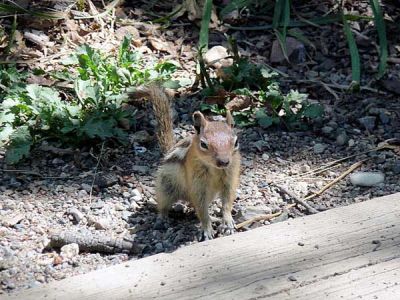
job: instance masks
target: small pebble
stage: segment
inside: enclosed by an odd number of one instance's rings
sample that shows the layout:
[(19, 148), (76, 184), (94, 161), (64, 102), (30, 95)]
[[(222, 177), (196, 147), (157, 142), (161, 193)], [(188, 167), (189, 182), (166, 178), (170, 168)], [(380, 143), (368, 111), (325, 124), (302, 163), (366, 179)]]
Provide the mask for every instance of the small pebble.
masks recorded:
[(319, 154), (323, 153), (325, 151), (326, 147), (325, 145), (318, 143), (314, 145), (313, 149), (314, 153)]
[(60, 253), (63, 258), (71, 259), (79, 254), (79, 245), (75, 243), (71, 243), (71, 244), (64, 245), (62, 248), (61, 246)]

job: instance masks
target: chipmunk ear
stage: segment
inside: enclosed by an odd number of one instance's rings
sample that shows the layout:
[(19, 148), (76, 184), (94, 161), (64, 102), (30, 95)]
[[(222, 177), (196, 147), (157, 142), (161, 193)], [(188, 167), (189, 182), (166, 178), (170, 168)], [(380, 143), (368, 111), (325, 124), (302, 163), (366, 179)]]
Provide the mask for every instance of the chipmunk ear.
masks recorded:
[(197, 111), (193, 113), (193, 120), (195, 129), (198, 134), (200, 133), (201, 128), (204, 128), (207, 122), (204, 116), (200, 111)]
[(226, 121), (229, 126), (233, 127), (235, 125), (233, 117), (230, 111), (228, 110), (227, 109), (226, 116)]

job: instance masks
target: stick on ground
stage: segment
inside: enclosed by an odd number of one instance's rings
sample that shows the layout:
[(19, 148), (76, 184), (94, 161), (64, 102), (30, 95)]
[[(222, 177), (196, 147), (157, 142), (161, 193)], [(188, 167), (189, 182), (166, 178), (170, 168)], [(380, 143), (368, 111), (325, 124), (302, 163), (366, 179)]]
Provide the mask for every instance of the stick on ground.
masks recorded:
[(101, 233), (97, 233), (95, 234), (87, 230), (88, 231), (70, 231), (58, 233), (51, 236), (50, 241), (49, 247), (54, 248), (60, 248), (65, 245), (69, 244), (74, 243), (78, 244), (80, 251), (88, 252), (111, 253), (109, 254), (120, 253), (139, 254), (143, 251), (143, 246), (131, 240), (120, 237), (112, 237), (108, 235)]
[(272, 184), (276, 187), (283, 193), (288, 195), (289, 197), (293, 199), (296, 204), (299, 205), (303, 206), (309, 213), (314, 214), (319, 212), (307, 203), (303, 200), (300, 199), (295, 195), (283, 187), (275, 184)]

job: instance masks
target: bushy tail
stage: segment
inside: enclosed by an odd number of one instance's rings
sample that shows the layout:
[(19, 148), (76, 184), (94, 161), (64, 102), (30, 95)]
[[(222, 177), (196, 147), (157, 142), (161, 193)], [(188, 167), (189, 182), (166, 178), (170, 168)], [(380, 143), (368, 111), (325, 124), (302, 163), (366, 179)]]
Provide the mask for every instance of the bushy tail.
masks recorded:
[(150, 100), (152, 104), (155, 117), (157, 121), (157, 135), (160, 147), (162, 152), (165, 153), (169, 151), (173, 147), (175, 143), (175, 139), (173, 131), (172, 111), (171, 106), (171, 102), (168, 95), (163, 87), (158, 84), (154, 83), (150, 85), (145, 87), (146, 97)]

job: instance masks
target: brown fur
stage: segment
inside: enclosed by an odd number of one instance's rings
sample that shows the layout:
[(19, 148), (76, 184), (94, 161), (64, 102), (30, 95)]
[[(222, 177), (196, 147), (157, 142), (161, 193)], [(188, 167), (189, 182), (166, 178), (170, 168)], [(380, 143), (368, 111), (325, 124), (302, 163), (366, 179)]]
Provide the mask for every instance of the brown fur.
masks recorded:
[(160, 147), (162, 152), (165, 153), (170, 150), (173, 146), (175, 142), (173, 131), (172, 113), (170, 105), (170, 100), (163, 88), (158, 85), (153, 84), (147, 87), (146, 91), (148, 96), (151, 100), (153, 107), (154, 114), (156, 118), (158, 124), (158, 130), (157, 135)]
[[(178, 142), (166, 155), (162, 164), (157, 173), (156, 186), (156, 196), (161, 216), (166, 216), (172, 204), (178, 200), (185, 200), (190, 202), (194, 207), (197, 215), (200, 220), (205, 239), (211, 239), (214, 235), (208, 210), (209, 204), (219, 196), (222, 201), (223, 224), (231, 232), (234, 228), (234, 222), (231, 215), (232, 205), (236, 195), (236, 190), (239, 184), (240, 168), (240, 154), (238, 148), (235, 144), (237, 137), (233, 130), (233, 119), (229, 112), (226, 117), (226, 121), (207, 121), (200, 112), (196, 112), (192, 115), (197, 133)], [(166, 98), (160, 98), (155, 91), (161, 94), (160, 90), (153, 90), (153, 96), (159, 99), (152, 99), (156, 106)], [(172, 124), (172, 120), (158, 120), (159, 124)], [(156, 113), (156, 116), (166, 119), (170, 117), (170, 113), (161, 115)], [(170, 132), (164, 132), (160, 131), (160, 135), (172, 136), (172, 127)]]

